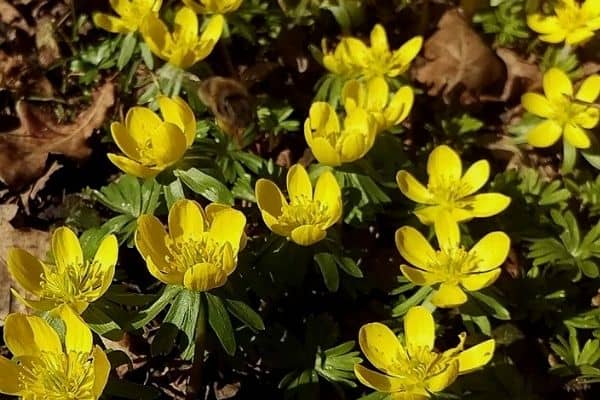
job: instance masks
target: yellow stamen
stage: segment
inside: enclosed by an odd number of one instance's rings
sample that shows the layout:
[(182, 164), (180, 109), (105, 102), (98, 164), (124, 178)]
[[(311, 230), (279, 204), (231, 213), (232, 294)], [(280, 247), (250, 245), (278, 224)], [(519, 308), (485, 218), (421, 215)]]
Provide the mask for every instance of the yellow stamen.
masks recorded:
[(103, 284), (104, 270), (102, 264), (92, 261), (87, 261), (82, 264), (69, 264), (63, 272), (53, 265), (45, 271), (41, 278), (41, 285), (43, 293), (42, 297), (59, 300), (66, 303), (72, 303), (81, 301), (89, 303), (94, 301), (98, 297)]

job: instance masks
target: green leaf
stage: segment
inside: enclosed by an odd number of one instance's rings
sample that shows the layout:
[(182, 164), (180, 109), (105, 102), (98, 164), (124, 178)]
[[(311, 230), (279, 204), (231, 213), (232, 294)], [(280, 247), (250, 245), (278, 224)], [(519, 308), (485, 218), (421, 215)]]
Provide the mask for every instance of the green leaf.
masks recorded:
[(154, 68), (154, 58), (148, 46), (145, 42), (140, 42), (139, 45), (141, 56), (148, 69), (153, 70)]
[(118, 324), (95, 303), (91, 303), (82, 315), (83, 318), (90, 328), (91, 330), (100, 335), (108, 338), (112, 340), (119, 340), (123, 337), (123, 332)]
[(131, 323), (131, 326), (135, 329), (139, 329), (143, 327), (155, 318), (178, 294), (184, 288), (174, 285), (167, 285), (165, 288), (159, 298), (149, 307), (137, 314)]
[(335, 260), (338, 266), (347, 274), (353, 277), (358, 278), (363, 278), (363, 273), (354, 260), (348, 257), (343, 257), (341, 258), (335, 257)]
[(196, 345), (196, 333), (197, 323), (199, 318), (205, 318), (203, 300), (200, 294), (192, 291), (188, 291), (190, 295), (190, 301), (189, 308), (184, 321), (181, 327), (181, 330), (183, 334), (181, 338), (181, 347), (182, 349), (181, 358), (185, 360), (192, 360), (194, 356)]
[(211, 176), (195, 168), (191, 168), (187, 171), (177, 170), (173, 173), (187, 186), (194, 192), (213, 202), (217, 202), (230, 205), (233, 205), (234, 199), (232, 194), (223, 183)]
[(477, 301), (481, 305), (490, 312), (492, 316), (500, 320), (510, 320), (511, 316), (509, 311), (499, 302), (499, 300), (490, 294), (487, 294), (482, 291), (476, 291), (472, 292), (469, 292), (469, 295)]
[(167, 209), (171, 209), (172, 205), (178, 200), (185, 198), (183, 187), (180, 180), (178, 179), (163, 187), (164, 192), (164, 196), (167, 204)]
[(429, 296), (433, 289), (427, 286), (423, 286), (416, 291), (413, 295), (392, 309), (392, 316), (397, 317), (402, 316), (407, 313), (410, 308), (419, 304), (428, 296)]
[(80, 237), (80, 243), (82, 247), (83, 252), (85, 260), (91, 260), (94, 256), (99, 246), (102, 241), (107, 235), (111, 233), (110, 227), (103, 225), (104, 226), (89, 229), (83, 232)]
[(94, 190), (92, 192), (95, 198), (108, 208), (120, 214), (126, 214), (136, 218), (140, 215), (141, 207), (141, 187), (137, 178), (129, 175), (123, 175), (116, 181), (100, 189), (100, 191)]
[(334, 256), (330, 253), (321, 252), (314, 255), (314, 259), (319, 267), (324, 280), (325, 285), (330, 292), (336, 292), (339, 287), (339, 273), (336, 264)]
[[(199, 302), (194, 298), (199, 298), (198, 293), (183, 289), (177, 295), (171, 303), (170, 308), (161, 324), (159, 331), (151, 344), (151, 351), (152, 355), (169, 355), (177, 343), (177, 339), (187, 319), (197, 316), (198, 312)], [(190, 344), (190, 338), (184, 345), (185, 349)], [(191, 337), (191, 342), (193, 342), (193, 331)], [(195, 320), (193, 325), (195, 328)]]
[(140, 214), (153, 214), (159, 204), (160, 194), (163, 187), (153, 179), (146, 179), (142, 185), (141, 190), (141, 205)]
[(117, 61), (117, 67), (119, 71), (123, 69), (129, 62), (132, 56), (134, 51), (137, 44), (137, 36), (136, 32), (129, 32), (125, 37), (122, 43), (121, 42), (121, 47), (119, 55)]
[(219, 340), (222, 346), (228, 355), (232, 355), (235, 354), (236, 348), (236, 344), (233, 329), (229, 315), (221, 299), (218, 297), (207, 292), (208, 293), (204, 293), (207, 301), (208, 311), (208, 318), (209, 324)]
[(246, 304), (244, 302), (230, 299), (226, 299), (225, 302), (226, 307), (229, 312), (248, 327), (256, 331), (262, 330), (266, 329), (264, 323), (260, 315), (250, 307)]

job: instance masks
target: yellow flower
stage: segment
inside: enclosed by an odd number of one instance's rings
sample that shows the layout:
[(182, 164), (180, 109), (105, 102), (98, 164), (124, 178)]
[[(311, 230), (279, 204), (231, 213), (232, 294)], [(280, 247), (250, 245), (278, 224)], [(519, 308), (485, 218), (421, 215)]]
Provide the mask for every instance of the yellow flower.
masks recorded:
[(14, 279), (27, 291), (38, 298), (34, 300), (27, 300), (21, 297), (17, 292), (13, 291), (14, 295), (31, 308), (42, 311), (49, 311), (66, 304), (80, 314), (87, 308), (89, 304), (99, 299), (109, 287), (113, 279), (118, 255), (118, 243), (114, 235), (107, 236), (101, 243), (92, 260), (85, 260), (78, 238), (69, 228), (61, 227), (54, 231), (51, 244), (54, 261), (54, 265), (46, 264), (26, 251), (19, 248), (9, 249), (7, 263), (8, 269)]
[(136, 247), (146, 262), (149, 272), (157, 279), (167, 284), (179, 285), (194, 291), (207, 291), (225, 284), (228, 277), (236, 268), (238, 252), (242, 243), (246, 219), (243, 213), (230, 207), (219, 205), (208, 205), (205, 211), (194, 201), (182, 199), (176, 202), (170, 209), (168, 219), (169, 234), (166, 232), (161, 222), (153, 215), (144, 215), (138, 218), (138, 225), (135, 237)]
[(290, 168), (287, 174), (287, 189), (290, 201), (286, 200), (281, 191), (272, 181), (264, 179), (257, 180), (255, 189), (258, 206), (262, 214), (263, 220), (270, 230), (293, 241), (301, 246), (308, 246), (325, 238), (327, 234), (326, 230), (340, 220), (342, 213), (342, 201), (340, 188), (333, 174), (328, 170), (319, 176), (314, 191), (309, 177), (303, 166), (296, 164)]
[(365, 84), (357, 80), (351, 80), (346, 83), (342, 91), (342, 101), (348, 115), (358, 107), (366, 111), (376, 120), (378, 127), (378, 131), (387, 130), (398, 125), (408, 117), (414, 101), (414, 94), (412, 89), (408, 86), (402, 86), (390, 99), (389, 86), (383, 77), (376, 77), (371, 79)]
[(179, 160), (194, 141), (196, 130), (196, 122), (194, 114), (188, 105), (179, 97), (170, 98), (162, 96), (158, 100), (163, 120), (150, 109), (141, 107), (133, 107), (128, 112), (124, 123), (115, 122), (110, 126), (113, 139), (124, 155), (108, 154), (109, 159), (119, 168), (130, 175), (145, 178), (153, 177)]
[(563, 0), (556, 3), (554, 10), (555, 15), (544, 15), (539, 13), (535, 13), (528, 16), (527, 21), (530, 28), (541, 35), (540, 40), (551, 43), (559, 43), (565, 41), (567, 44), (574, 45), (580, 44), (592, 38), (595, 31), (600, 29), (600, 3), (595, 0), (585, 0), (581, 5), (573, 0)]
[(191, 66), (207, 57), (212, 51), (222, 33), (225, 21), (222, 15), (216, 15), (210, 18), (202, 34), (198, 37), (198, 17), (191, 8), (183, 7), (175, 14), (174, 29), (171, 34), (167, 27), (156, 15), (150, 14), (143, 21), (140, 29), (145, 41), (152, 52), (162, 59), (175, 66), (184, 69)]
[(487, 217), (495, 215), (503, 211), (510, 203), (510, 197), (497, 193), (474, 194), (489, 180), (490, 168), (489, 163), (485, 160), (476, 161), (462, 176), (462, 163), (457, 153), (447, 146), (443, 145), (435, 148), (428, 157), (427, 170), (429, 177), (427, 187), (423, 186), (413, 175), (406, 171), (402, 170), (397, 173), (396, 180), (401, 192), (410, 199), (425, 206), (416, 210), (415, 213), (421, 222), (428, 225), (433, 223), (441, 214), (448, 213), (454, 221), (459, 222), (465, 221), (475, 217)]
[(110, 365), (108, 358), (99, 346), (93, 346), (92, 334), (83, 321), (69, 307), (61, 308), (59, 315), (64, 323), (64, 347), (57, 332), (45, 321), (39, 317), (19, 314), (11, 314), (6, 319), (4, 329), (4, 340), (13, 357), (12, 361), (0, 355), (0, 393), (16, 396), (22, 399), (39, 399), (56, 400), (63, 399), (94, 400), (99, 399), (108, 380)]
[(524, 108), (529, 112), (546, 119), (528, 132), (528, 143), (535, 147), (547, 147), (555, 144), (562, 134), (567, 142), (577, 148), (585, 149), (592, 145), (586, 129), (590, 129), (596, 126), (600, 118), (600, 109), (594, 103), (600, 94), (600, 75), (596, 74), (589, 77), (582, 83), (577, 93), (573, 97), (573, 86), (567, 75), (559, 69), (553, 67), (543, 75), (543, 87), (545, 96), (530, 92), (523, 95), (521, 100)]
[(183, 0), (184, 4), (189, 7), (193, 9), (196, 13), (209, 14), (223, 14), (232, 12), (237, 10), (242, 4), (243, 0)]
[(487, 234), (468, 251), (461, 246), (460, 231), (458, 225), (445, 214), (435, 222), (435, 231), (440, 250), (435, 251), (424, 236), (417, 230), (409, 226), (404, 226), (396, 231), (395, 239), (398, 250), (404, 259), (412, 265), (401, 265), (401, 270), (404, 276), (416, 285), (423, 286), (431, 286), (439, 284), (439, 288), (431, 298), (431, 303), (439, 307), (453, 307), (466, 303), (467, 297), (463, 290), (476, 291), (489, 286), (494, 283), (501, 273), (500, 267), (507, 258), (510, 247), (510, 239), (505, 233), (498, 231)]
[(377, 122), (364, 109), (356, 108), (349, 111), (344, 120), (343, 127), (340, 126), (340, 121), (333, 107), (326, 102), (315, 102), (311, 107), (304, 128), (305, 138), (316, 159), (324, 165), (335, 166), (355, 161), (363, 157), (373, 146), (377, 132)]
[(370, 323), (362, 326), (359, 332), (359, 343), (363, 352), (371, 364), (383, 373), (377, 372), (357, 364), (353, 367), (355, 374), (361, 383), (379, 392), (390, 393), (390, 399), (416, 400), (427, 399), (431, 394), (442, 391), (454, 382), (458, 375), (466, 374), (487, 364), (492, 358), (495, 348), (495, 341), (491, 339), (463, 351), (466, 333), (459, 334), (459, 345), (442, 353), (434, 351), (435, 325), (431, 313), (423, 307), (412, 307), (404, 318), (405, 347), (387, 325), (379, 323)]
[(107, 31), (115, 33), (127, 33), (137, 31), (145, 16), (149, 14), (157, 15), (162, 4), (162, 0), (111, 0), (110, 3), (112, 7), (121, 18), (103, 13), (94, 13), (93, 18), (94, 23), (99, 27)]
[(334, 51), (329, 53), (323, 44), (324, 55), (323, 60), (324, 67), (333, 73), (348, 76), (360, 75), (368, 79), (377, 76), (394, 78), (407, 71), (412, 61), (421, 50), (423, 39), (419, 36), (412, 38), (395, 51), (390, 50), (385, 29), (377, 23), (373, 29), (370, 36), (371, 42), (369, 47), (359, 39), (351, 37), (342, 39)]

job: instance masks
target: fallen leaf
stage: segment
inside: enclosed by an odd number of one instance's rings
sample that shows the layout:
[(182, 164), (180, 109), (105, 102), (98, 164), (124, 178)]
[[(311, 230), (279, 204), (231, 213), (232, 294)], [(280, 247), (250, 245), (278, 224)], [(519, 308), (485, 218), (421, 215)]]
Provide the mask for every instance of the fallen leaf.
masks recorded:
[(43, 74), (37, 65), (30, 65), (23, 55), (19, 54), (8, 54), (0, 49), (0, 89), (6, 89), (14, 93), (16, 98), (20, 98), (27, 95), (32, 95), (45, 98), (52, 97), (54, 91), (50, 82)]
[(542, 79), (542, 74), (540, 69), (534, 60), (525, 60), (512, 50), (504, 48), (497, 48), (496, 53), (502, 60), (506, 67), (506, 79), (503, 90), (500, 96), (482, 96), (482, 100), (495, 101), (500, 101), (504, 102), (512, 98), (516, 94), (521, 94), (527, 91), (533, 91), (541, 87)]
[(17, 229), (12, 226), (10, 222), (16, 215), (18, 211), (18, 206), (14, 204), (5, 204), (0, 206), (0, 244), (0, 326), (9, 313), (18, 312), (25, 312), (26, 308), (14, 298), (11, 292), (11, 287), (24, 296), (27, 293), (15, 282), (11, 278), (7, 270), (6, 261), (8, 249), (12, 247), (17, 246), (29, 252), (35, 256), (44, 259), (49, 248), (50, 234), (49, 232), (32, 229)]
[(49, 17), (43, 17), (38, 21), (35, 36), (35, 40), (38, 53), (38, 60), (40, 65), (45, 68), (49, 67), (61, 58), (60, 50), (55, 35), (53, 18)]
[(415, 73), (417, 80), (429, 87), (428, 94), (434, 96), (442, 95), (445, 102), (449, 104), (451, 96), (455, 91), (460, 92), (460, 103), (467, 104), (478, 101), (479, 95), (489, 89), (503, 78), (504, 71), (502, 63), (471, 27), (457, 9), (451, 9), (444, 14), (438, 24), (438, 30), (424, 43), (424, 61), (420, 60), (421, 65), (417, 65)]
[(114, 103), (114, 85), (108, 81), (94, 93), (92, 104), (85, 110), (71, 124), (60, 124), (26, 101), (19, 101), (16, 106), (17, 113), (21, 126), (9, 132), (0, 132), (0, 179), (12, 188), (19, 188), (31, 182), (44, 174), (48, 154), (61, 154), (74, 159), (84, 159), (90, 155), (91, 150), (86, 142), (96, 128), (100, 127), (104, 121), (107, 111)]
[(6, 0), (0, 0), (0, 21), (5, 24), (12, 27), (25, 31), (28, 35), (33, 35), (35, 31), (27, 22), (18, 10)]

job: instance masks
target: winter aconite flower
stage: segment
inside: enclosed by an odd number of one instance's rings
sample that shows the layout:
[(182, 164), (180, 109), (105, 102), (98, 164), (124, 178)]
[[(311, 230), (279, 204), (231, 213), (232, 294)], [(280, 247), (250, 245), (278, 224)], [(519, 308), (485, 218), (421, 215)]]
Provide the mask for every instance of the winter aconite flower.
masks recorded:
[(236, 268), (238, 251), (243, 240), (246, 219), (243, 213), (230, 207), (218, 205), (210, 205), (204, 210), (194, 201), (182, 199), (174, 203), (169, 212), (168, 221), (168, 233), (158, 219), (151, 215), (144, 215), (138, 218), (138, 225), (135, 237), (136, 247), (145, 260), (149, 271), (155, 278), (167, 284), (178, 285), (194, 291), (207, 291), (224, 285), (228, 277)]
[(149, 14), (142, 23), (140, 30), (150, 50), (160, 58), (177, 67), (185, 69), (206, 58), (212, 51), (222, 33), (225, 21), (222, 15), (215, 15), (208, 21), (202, 34), (198, 37), (198, 18), (195, 12), (189, 7), (182, 7), (175, 16), (173, 33), (169, 32), (167, 26), (155, 15)]
[(108, 380), (110, 365), (108, 358), (99, 346), (93, 346), (92, 334), (81, 318), (69, 308), (62, 308), (59, 315), (64, 324), (64, 344), (62, 343), (58, 333), (41, 317), (18, 314), (11, 314), (6, 319), (4, 327), (4, 341), (13, 356), (12, 361), (0, 355), (0, 392), (28, 400), (38, 399), (55, 400), (63, 399), (94, 400), (99, 399)]
[(377, 132), (377, 124), (374, 118), (370, 116), (368, 112), (360, 108), (355, 107), (347, 113), (342, 126), (339, 118), (332, 106), (324, 102), (316, 102), (310, 107), (309, 116), (305, 122), (304, 131), (306, 141), (316, 159), (323, 164), (331, 166), (338, 166), (344, 163), (352, 162), (364, 157), (373, 146)]
[(490, 168), (489, 163), (485, 160), (476, 161), (463, 175), (462, 164), (461, 160), (457, 153), (447, 146), (443, 145), (435, 148), (428, 157), (427, 169), (429, 180), (426, 188), (415, 177), (406, 171), (402, 170), (397, 173), (396, 180), (399, 187), (403, 194), (410, 199), (424, 206), (415, 211), (416, 215), (423, 224), (433, 224), (442, 213), (448, 213), (455, 222), (465, 221), (475, 217), (487, 217), (495, 215), (503, 211), (510, 203), (510, 197), (497, 193), (474, 194), (489, 180)]
[(412, 61), (421, 50), (423, 39), (419, 36), (413, 38), (402, 45), (399, 49), (392, 51), (389, 46), (386, 32), (382, 25), (376, 24), (370, 35), (371, 42), (369, 47), (363, 42), (355, 37), (343, 38), (333, 52), (329, 52), (324, 48), (323, 65), (332, 73), (351, 77), (359, 75), (367, 79), (374, 77), (396, 77), (407, 71)]
[(118, 243), (114, 235), (107, 236), (100, 244), (92, 260), (85, 260), (78, 238), (69, 228), (61, 227), (53, 232), (51, 245), (54, 264), (43, 262), (24, 250), (17, 248), (13, 248), (9, 250), (7, 262), (8, 268), (14, 279), (26, 290), (38, 299), (32, 300), (26, 300), (15, 292), (14, 293), (23, 303), (34, 309), (42, 311), (49, 311), (64, 305), (68, 306), (80, 314), (85, 311), (89, 304), (97, 300), (106, 292), (113, 280), (118, 254)]
[(590, 129), (596, 126), (600, 118), (600, 108), (594, 103), (600, 94), (600, 75), (596, 74), (588, 77), (582, 84), (574, 96), (573, 86), (568, 76), (561, 69), (553, 68), (544, 74), (543, 79), (544, 95), (529, 92), (523, 95), (522, 102), (525, 109), (531, 113), (545, 119), (529, 131), (527, 138), (529, 144), (535, 147), (548, 147), (557, 142), (562, 134), (567, 142), (577, 148), (585, 149), (592, 145), (586, 129)]
[(137, 177), (147, 178), (155, 176), (166, 168), (179, 161), (194, 140), (196, 131), (196, 122), (194, 114), (188, 105), (180, 98), (159, 97), (158, 101), (163, 119), (148, 108), (140, 107), (133, 107), (128, 111), (124, 123), (115, 122), (110, 126), (113, 139), (124, 155), (108, 154), (109, 159), (124, 172)]
[(348, 115), (357, 108), (365, 110), (377, 121), (378, 131), (382, 131), (387, 130), (399, 124), (406, 119), (410, 112), (414, 101), (414, 94), (412, 89), (408, 86), (403, 86), (390, 98), (390, 93), (388, 84), (383, 77), (375, 77), (365, 83), (357, 80), (351, 80), (346, 83), (342, 91), (342, 101)]
[(410, 265), (402, 265), (401, 270), (404, 276), (416, 285), (423, 286), (430, 286), (439, 285), (431, 299), (432, 304), (441, 307), (454, 307), (467, 302), (467, 297), (463, 289), (469, 291), (476, 291), (489, 286), (498, 278), (501, 272), (500, 267), (507, 258), (510, 247), (510, 239), (505, 233), (498, 231), (487, 234), (468, 251), (461, 246), (460, 231), (458, 225), (445, 214), (435, 224), (435, 231), (440, 250), (435, 251), (422, 234), (417, 230), (409, 226), (402, 227), (396, 231), (396, 245), (401, 255)]
[(109, 2), (119, 17), (116, 17), (108, 14), (100, 13), (93, 14), (93, 20), (96, 26), (113, 33), (127, 33), (137, 31), (147, 14), (157, 15), (162, 4), (162, 0), (114, 0)]
[(404, 317), (404, 345), (387, 325), (379, 323), (370, 323), (362, 326), (359, 332), (359, 345), (370, 363), (382, 373), (377, 372), (356, 363), (353, 371), (361, 383), (377, 391), (390, 394), (390, 399), (401, 399), (420, 400), (429, 398), (431, 394), (439, 392), (451, 385), (459, 375), (467, 374), (487, 364), (492, 358), (495, 348), (495, 341), (491, 339), (463, 351), (466, 334), (460, 334), (458, 346), (441, 353), (434, 350), (435, 332), (435, 324), (431, 313), (423, 307), (412, 307)]
[(183, 0), (184, 4), (189, 7), (193, 9), (196, 13), (207, 14), (223, 14), (232, 12), (237, 10), (241, 5), (244, 0)]
[(574, 0), (559, 0), (554, 7), (554, 15), (547, 15), (535, 13), (528, 16), (527, 21), (530, 28), (540, 34), (540, 40), (551, 43), (556, 43), (565, 42), (570, 45), (575, 45), (580, 44), (590, 39), (594, 36), (594, 32), (600, 29), (600, 3), (595, 0), (585, 0), (581, 5)]
[(271, 180), (261, 179), (257, 181), (255, 190), (258, 205), (265, 223), (273, 232), (290, 239), (299, 245), (308, 246), (325, 238), (327, 234), (326, 230), (340, 220), (342, 213), (342, 200), (340, 187), (332, 173), (328, 171), (321, 174), (318, 179), (314, 191), (309, 177), (303, 166), (296, 164), (290, 168), (287, 174), (287, 187), (289, 203), (285, 198), (279, 188)]

